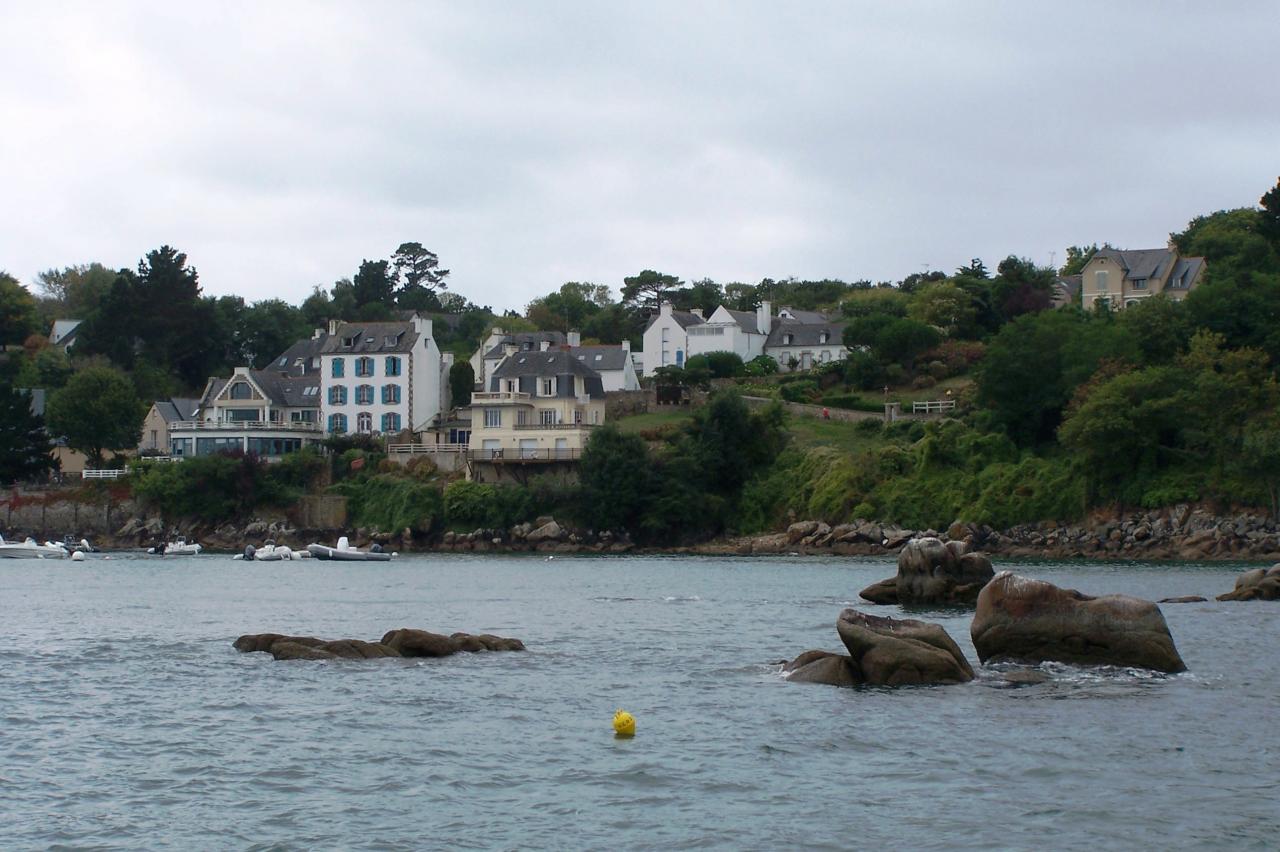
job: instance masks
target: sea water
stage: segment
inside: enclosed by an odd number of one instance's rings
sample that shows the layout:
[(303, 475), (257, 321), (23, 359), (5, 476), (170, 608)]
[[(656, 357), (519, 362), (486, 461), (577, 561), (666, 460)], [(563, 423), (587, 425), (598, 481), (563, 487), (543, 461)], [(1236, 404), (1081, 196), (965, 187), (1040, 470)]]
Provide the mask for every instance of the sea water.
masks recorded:
[[(1048, 682), (1014, 688), (989, 668), (961, 686), (853, 690), (787, 683), (777, 663), (810, 648), (841, 650), (834, 621), (846, 605), (899, 616), (901, 609), (861, 604), (857, 590), (894, 572), (889, 560), (828, 558), (622, 558), (413, 556), (386, 563), (246, 563), (204, 554), (196, 558), (96, 557), (83, 563), (0, 559), (0, 846), (212, 849), (1090, 848), (1275, 847), (1280, 809), (1280, 603), (1208, 603), (1162, 607), (1189, 672), (1180, 675), (1048, 665)], [(276, 662), (267, 654), (238, 654), (230, 644), (241, 633), (273, 632), (375, 640), (395, 627), (491, 633), (523, 639), (529, 652), (466, 654), (428, 660)], [(1226, 591), (1240, 565), (1027, 563), (1015, 570), (1093, 594), (1121, 592), (1148, 598)], [(977, 667), (964, 610), (912, 612), (944, 625)], [(636, 738), (615, 739), (610, 722), (618, 707), (636, 715)]]

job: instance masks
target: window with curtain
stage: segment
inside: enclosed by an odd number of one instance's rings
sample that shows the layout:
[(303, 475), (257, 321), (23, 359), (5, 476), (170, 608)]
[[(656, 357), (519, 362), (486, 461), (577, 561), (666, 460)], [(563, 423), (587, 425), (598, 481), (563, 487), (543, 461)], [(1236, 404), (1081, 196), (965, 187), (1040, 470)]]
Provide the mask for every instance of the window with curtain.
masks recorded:
[(332, 362), (331, 374), (333, 378), (340, 378), (344, 377), (344, 358), (335, 358)]

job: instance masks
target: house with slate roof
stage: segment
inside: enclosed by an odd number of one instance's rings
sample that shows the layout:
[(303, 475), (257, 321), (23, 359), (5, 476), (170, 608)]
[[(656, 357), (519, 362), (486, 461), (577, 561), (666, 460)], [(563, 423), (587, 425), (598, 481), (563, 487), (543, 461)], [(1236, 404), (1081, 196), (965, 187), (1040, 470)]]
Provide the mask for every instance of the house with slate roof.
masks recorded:
[(848, 352), (842, 340), (845, 323), (831, 321), (824, 314), (783, 308), (771, 322), (770, 332), (764, 347), (764, 353), (775, 359), (781, 371), (805, 370), (831, 362), (843, 360)]
[(150, 408), (144, 420), (141, 438), (138, 448), (140, 453), (168, 455), (171, 449), (170, 438), (170, 424), (194, 421), (197, 417), (200, 400), (192, 398), (171, 398), (155, 401)]
[(568, 344), (576, 346), (578, 341), (577, 332), (572, 332), (567, 336), (560, 331), (506, 332), (500, 327), (495, 326), (485, 338), (470, 360), (477, 387), (486, 387), (488, 378), (505, 357), (517, 351), (544, 351), (551, 348)]
[(644, 376), (652, 376), (658, 368), (669, 366), (683, 367), (688, 355), (688, 329), (703, 325), (706, 321), (700, 312), (676, 311), (671, 302), (663, 302), (660, 306), (658, 313), (651, 315), (642, 338), (644, 357)]
[(83, 321), (79, 319), (56, 319), (53, 323), (49, 339), (49, 344), (60, 348), (65, 352), (69, 352), (76, 342), (76, 334)]
[(239, 366), (229, 378), (213, 377), (208, 380), (192, 418), (167, 423), (169, 455), (176, 458), (238, 451), (275, 459), (321, 440), (319, 381), (317, 376), (293, 376), (271, 370), (254, 370)]
[(1095, 253), (1082, 270), (1081, 279), (1083, 308), (1091, 310), (1104, 303), (1114, 310), (1123, 309), (1158, 294), (1180, 301), (1202, 281), (1206, 266), (1204, 257), (1181, 257), (1171, 244), (1168, 248), (1139, 250), (1123, 250), (1104, 248)]
[(590, 345), (584, 346), (572, 345), (561, 348), (600, 375), (604, 393), (639, 390), (640, 384), (630, 349), (630, 342), (625, 339), (621, 345)]
[(498, 481), (505, 478), (523, 482), (531, 467), (546, 473), (549, 465), (574, 466), (592, 430), (605, 421), (605, 392), (601, 376), (571, 350), (520, 351), (505, 359), (492, 373), (486, 389), (472, 394), (472, 418), (469, 451), (472, 478), (482, 481)]
[(394, 433), (405, 429), (424, 430), (437, 415), (448, 408), (448, 372), (454, 360), (451, 353), (442, 353), (434, 340), (431, 320), (415, 313), (410, 320), (387, 322), (331, 322), (319, 351), (320, 367), (318, 375), (324, 431), (330, 434), (353, 433)]

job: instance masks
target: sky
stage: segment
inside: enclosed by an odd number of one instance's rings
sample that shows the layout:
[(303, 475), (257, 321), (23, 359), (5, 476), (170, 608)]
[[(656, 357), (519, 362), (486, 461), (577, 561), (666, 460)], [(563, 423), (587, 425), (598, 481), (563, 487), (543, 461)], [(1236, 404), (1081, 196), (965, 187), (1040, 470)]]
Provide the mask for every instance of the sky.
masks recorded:
[(926, 268), (949, 271), (979, 256), (992, 268), (1008, 254), (1061, 265), (1067, 245), (1108, 242), (1122, 248), (1158, 247), (1197, 214), (1255, 204), (1280, 176), (1280, 76), (1274, 61), (1280, 14), (1278, 2), (653, 2), (351, 2), (85, 3), (0, 0), (0, 266), (30, 285), (40, 270), (95, 261), (123, 268), (164, 243), (186, 252), (207, 294), (297, 301), (411, 240), (423, 243), (451, 270), (450, 287), (477, 303), (515, 309), (571, 280), (612, 286), (643, 269), (726, 282), (788, 277), (897, 280)]

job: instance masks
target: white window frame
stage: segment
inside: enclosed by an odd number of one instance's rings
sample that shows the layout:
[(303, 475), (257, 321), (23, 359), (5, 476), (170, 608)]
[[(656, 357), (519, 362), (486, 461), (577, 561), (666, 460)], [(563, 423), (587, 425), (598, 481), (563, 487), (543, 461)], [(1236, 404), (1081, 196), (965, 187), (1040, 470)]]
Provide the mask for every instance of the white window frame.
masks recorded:
[(485, 428), (501, 428), (501, 408), (486, 408), (484, 411), (484, 424)]

